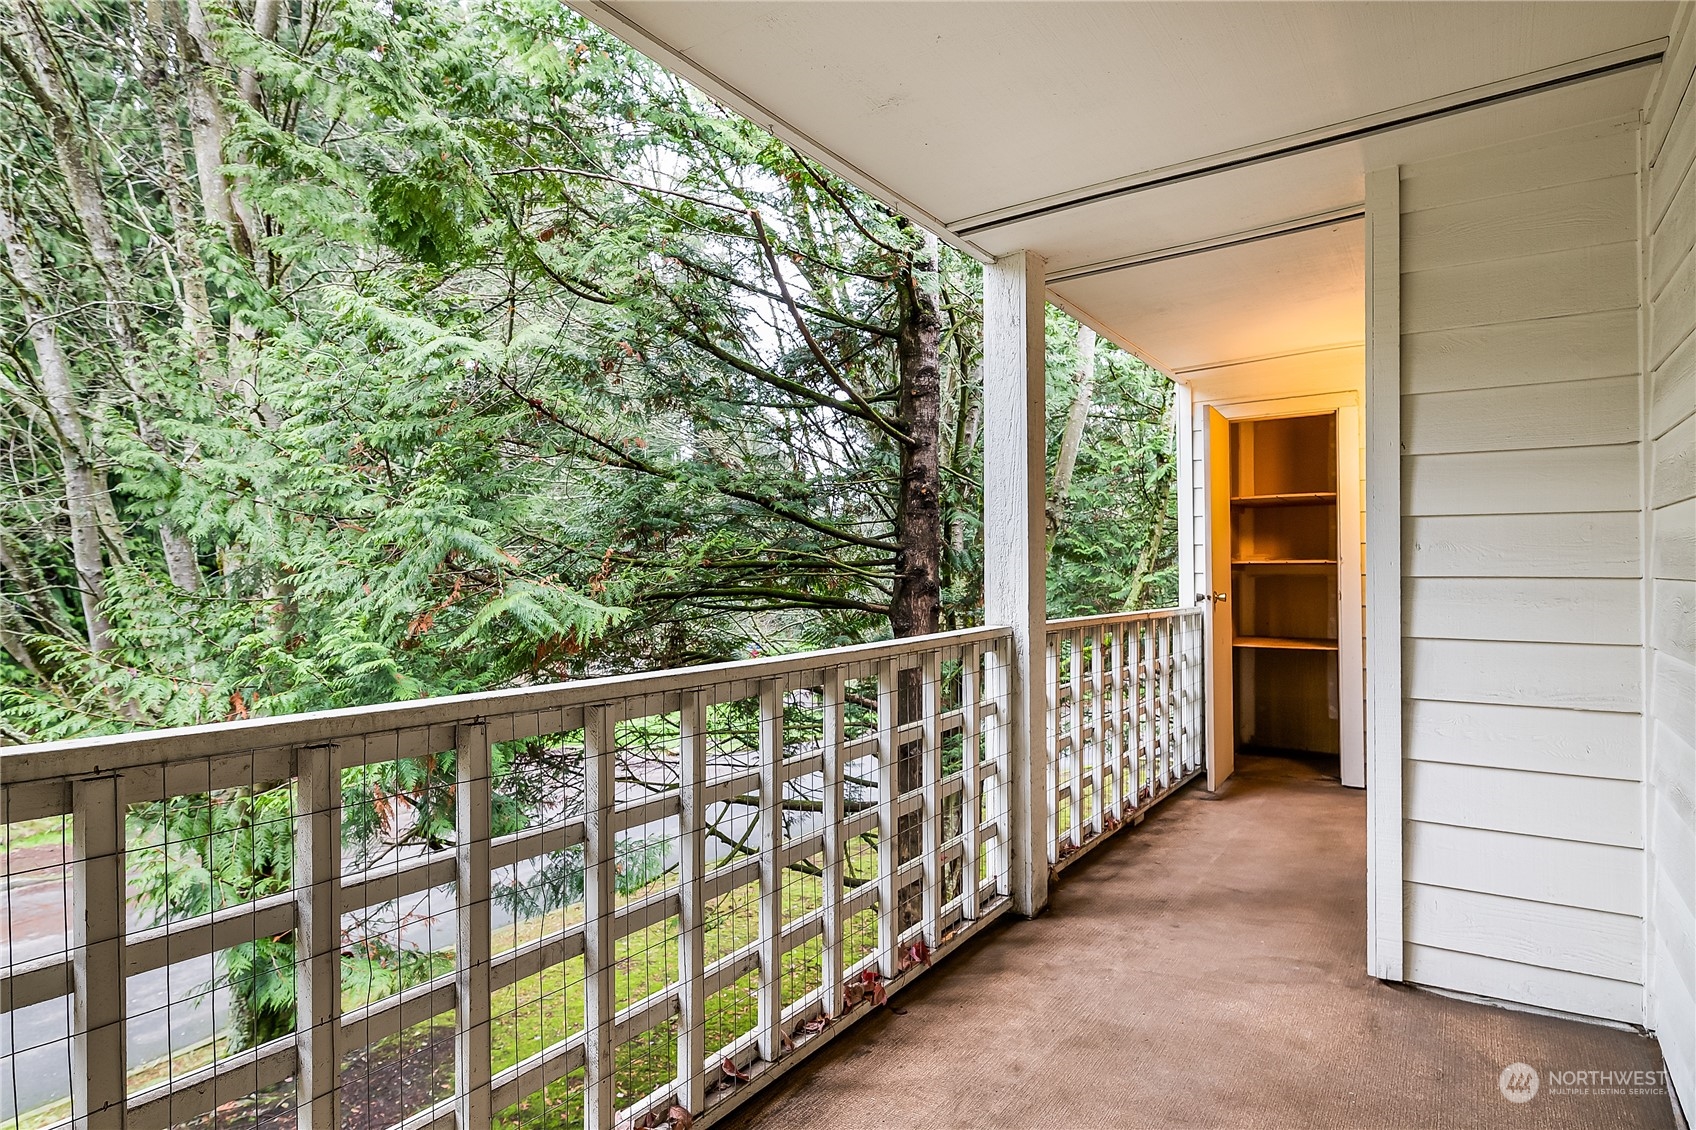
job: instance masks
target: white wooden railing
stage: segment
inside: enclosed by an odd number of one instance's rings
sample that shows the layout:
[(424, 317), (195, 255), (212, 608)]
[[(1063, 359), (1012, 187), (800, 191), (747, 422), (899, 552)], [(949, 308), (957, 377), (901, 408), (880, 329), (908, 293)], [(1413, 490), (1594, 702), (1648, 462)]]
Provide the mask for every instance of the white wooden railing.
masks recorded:
[[(7, 949), (0, 957), (0, 1015), (13, 1092), (0, 1126), (192, 1126), (655, 1126), (680, 1106), (699, 1124), (721, 1118), (755, 1090), (750, 1081), (793, 1064), (1010, 907), (1009, 630), (977, 629), (815, 653), (360, 709), (0, 750), (0, 820), (6, 828)], [(1059, 622), (1050, 627), (1050, 852), (1056, 864), (1138, 816), (1199, 766), (1199, 621), (1192, 612), (1160, 612)], [(228, 992), (209, 992), (215, 962), (264, 939), (292, 941), (295, 1015), (286, 1035), (231, 1043)], [(141, 867), (213, 866), (219, 849), (252, 851), (265, 830), (292, 838), (272, 882), (193, 914), (143, 906)], [(277, 827), (171, 844), (138, 813), (236, 803), (257, 814), (265, 797), (285, 797)], [(31, 1108), (17, 1081), (60, 1074), (69, 1098)], [(378, 942), (417, 959), (384, 981), (369, 974)], [(209, 1036), (184, 1053), (180, 1031), (198, 1024)], [(439, 814), (442, 833), (424, 838), (425, 812)]]
[(1202, 613), (1190, 608), (1050, 620), (1047, 633), (1048, 711), (1048, 847), (1050, 863), (1061, 869), (1081, 857), (1081, 850), (1123, 825), (1140, 822), (1150, 807), (1204, 770)]

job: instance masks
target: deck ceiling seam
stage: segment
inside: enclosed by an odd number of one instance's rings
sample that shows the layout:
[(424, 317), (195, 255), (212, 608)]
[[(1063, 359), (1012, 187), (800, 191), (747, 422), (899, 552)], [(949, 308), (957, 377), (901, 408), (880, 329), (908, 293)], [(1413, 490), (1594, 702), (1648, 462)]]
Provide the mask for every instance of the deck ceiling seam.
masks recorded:
[(1135, 174), (1119, 180), (1017, 204), (957, 220), (949, 227), (961, 239), (1029, 220), (1339, 145), (1660, 63), (1669, 41), (1663, 38), (1432, 98), (1285, 137)]

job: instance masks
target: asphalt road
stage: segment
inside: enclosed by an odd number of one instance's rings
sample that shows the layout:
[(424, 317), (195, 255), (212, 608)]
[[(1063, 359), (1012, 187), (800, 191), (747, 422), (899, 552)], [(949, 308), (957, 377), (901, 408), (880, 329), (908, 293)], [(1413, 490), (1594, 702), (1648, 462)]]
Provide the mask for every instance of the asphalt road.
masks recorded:
[[(172, 1047), (185, 1048), (211, 1036), (227, 1014), (222, 994), (209, 995), (196, 990), (212, 981), (212, 959), (206, 956), (130, 978), (128, 992), (129, 1030), (128, 1061), (135, 1065), (165, 1057)], [(0, 1016), (0, 1122), (69, 1095), (69, 1000), (60, 998)], [(11, 961), (18, 962), (65, 950), (68, 938), (64, 889), (53, 871), (12, 877), (5, 891), (6, 929)]]

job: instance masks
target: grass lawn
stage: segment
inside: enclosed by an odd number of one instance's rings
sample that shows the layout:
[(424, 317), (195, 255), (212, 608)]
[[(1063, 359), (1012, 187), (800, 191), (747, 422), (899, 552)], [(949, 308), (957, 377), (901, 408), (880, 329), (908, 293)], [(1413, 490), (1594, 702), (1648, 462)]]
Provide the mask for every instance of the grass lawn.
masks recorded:
[[(402, 1107), (395, 1119), (452, 1094), (452, 1013), (444, 1013), (350, 1056), (344, 1061), (343, 1086), (372, 1103), (376, 1090), (389, 1092), (388, 1103)], [(493, 994), (492, 1067), (497, 1072), (582, 1030), (584, 1018), (584, 961), (579, 956)], [(674, 917), (639, 930), (616, 943), (615, 1007), (621, 1009), (674, 985), (678, 970), (678, 920)], [(622, 1106), (661, 1088), (677, 1076), (678, 1019), (674, 1017), (616, 1050), (616, 1102)], [(758, 884), (749, 884), (721, 896), (708, 905), (704, 953), (709, 964), (759, 940)], [(493, 1124), (503, 1130), (581, 1127), (583, 1074), (580, 1070), (497, 1114)], [(757, 970), (718, 991), (706, 1004), (705, 1045), (710, 1052), (753, 1030), (757, 1022)], [(782, 999), (786, 1005), (821, 987), (823, 938), (813, 938), (784, 958)], [(129, 1075), (132, 1093), (206, 1065), (225, 1050), (221, 1041), (202, 1043), (169, 1059), (135, 1067)], [(582, 921), (582, 904), (494, 931), (493, 948), (496, 955)], [(823, 906), (823, 880), (791, 870), (783, 873), (783, 922), (790, 923)], [(868, 909), (844, 924), (843, 967), (875, 951), (877, 939), (877, 912)], [(26, 1112), (3, 1130), (27, 1130), (54, 1125), (70, 1116), (68, 1099)], [(875, 847), (855, 840), (850, 853), (850, 874), (869, 875), (875, 871)], [(372, 1002), (362, 984), (345, 986), (343, 1008), (350, 1010)], [(631, 902), (674, 883), (669, 877), (619, 900)], [(439, 973), (451, 967), (449, 953), (431, 963)]]
[(68, 846), (70, 841), (70, 828), (69, 817), (51, 816), (11, 823), (0, 823), (0, 854), (32, 848)]
[[(583, 959), (576, 958), (494, 994), (493, 1063), (496, 1072), (582, 1030), (584, 1002)], [(615, 1007), (621, 1009), (667, 988), (676, 982), (678, 920), (673, 918), (635, 933), (617, 943), (618, 964), (615, 976)], [(676, 1078), (678, 1020), (676, 1016), (616, 1050), (616, 1103), (621, 1106), (641, 1098)], [(565, 1130), (582, 1126), (583, 1073), (579, 1071), (497, 1114), (493, 1124), (502, 1130)], [(708, 905), (705, 951), (708, 964), (759, 940), (758, 887), (752, 885), (725, 894)], [(716, 992), (706, 1005), (705, 1046), (710, 1052), (753, 1030), (758, 1019), (758, 971)], [(784, 960), (782, 996), (785, 1006), (819, 987), (822, 974), (822, 938), (815, 938), (791, 951)], [(783, 917), (787, 924), (822, 906), (823, 886), (819, 879), (791, 871), (784, 872)], [(877, 925), (876, 911), (863, 911), (844, 925), (843, 964), (845, 968), (876, 949)], [(497, 953), (581, 920), (581, 905), (571, 909), (572, 918), (554, 916), (497, 932), (495, 947)], [(875, 871), (875, 849), (857, 840), (850, 852), (851, 873), (866, 875)]]

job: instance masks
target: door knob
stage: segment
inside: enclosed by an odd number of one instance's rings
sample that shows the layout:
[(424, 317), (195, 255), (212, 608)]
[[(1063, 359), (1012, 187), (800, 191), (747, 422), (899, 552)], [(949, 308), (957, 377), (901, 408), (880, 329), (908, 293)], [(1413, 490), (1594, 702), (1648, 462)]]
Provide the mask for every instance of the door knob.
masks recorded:
[(1228, 593), (1221, 591), (1213, 594), (1212, 599), (1218, 603), (1226, 603), (1228, 600)]

